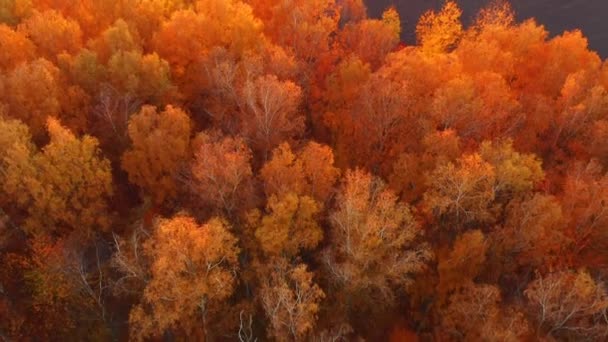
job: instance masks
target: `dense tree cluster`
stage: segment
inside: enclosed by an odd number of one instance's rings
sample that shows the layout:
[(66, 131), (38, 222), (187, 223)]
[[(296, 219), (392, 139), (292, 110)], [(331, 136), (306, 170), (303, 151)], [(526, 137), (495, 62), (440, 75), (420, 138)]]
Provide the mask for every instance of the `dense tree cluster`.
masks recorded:
[(436, 340), (441, 341), (608, 340), (608, 64), (589, 48), (583, 34), (576, 30), (554, 37), (532, 19), (518, 23), (507, 2), (496, 1), (481, 11), (469, 27), (461, 25), (461, 11), (454, 1), (447, 0), (441, 9), (423, 14), (416, 29), (418, 45), (400, 45), (400, 15), (391, 7), (378, 19), (369, 18), (361, 0), (85, 0), (0, 0), (0, 340), (167, 340), (244, 341)]

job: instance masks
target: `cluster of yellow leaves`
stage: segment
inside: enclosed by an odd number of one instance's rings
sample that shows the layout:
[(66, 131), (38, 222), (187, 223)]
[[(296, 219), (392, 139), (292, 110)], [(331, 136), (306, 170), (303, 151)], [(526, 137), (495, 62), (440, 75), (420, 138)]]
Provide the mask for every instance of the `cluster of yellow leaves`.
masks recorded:
[(512, 142), (508, 140), (496, 143), (483, 142), (478, 153), (464, 155), (457, 160), (457, 164), (449, 162), (438, 166), (429, 177), (430, 188), (424, 195), (427, 208), (433, 211), (436, 216), (446, 215), (455, 219), (456, 223), (462, 223), (478, 221), (490, 221), (494, 220), (493, 207), (494, 201), (507, 194), (511, 195), (530, 191), (536, 183), (543, 179), (544, 175), (540, 160), (531, 154), (521, 154), (513, 150)]
[(266, 195), (269, 197), (273, 195), (282, 196), (289, 193), (308, 196), (322, 203), (327, 201), (340, 172), (334, 165), (333, 153), (330, 147), (313, 142), (309, 142), (296, 156), (292, 151), (288, 143), (283, 143), (273, 151), (272, 159), (265, 164), (260, 172), (260, 176), (264, 182)]
[(0, 3), (0, 23), (11, 25), (14, 25), (19, 22), (20, 19), (29, 15), (32, 9), (32, 0), (5, 0)]
[(296, 256), (301, 249), (313, 250), (323, 238), (323, 232), (317, 221), (318, 214), (321, 209), (319, 204), (313, 199), (307, 196), (300, 196), (290, 193), (279, 198), (275, 196), (269, 198), (267, 206), (268, 215), (264, 216), (259, 223), (255, 231), (255, 235), (259, 242), (263, 251), (270, 255), (277, 255)]
[(447, 0), (439, 13), (433, 11), (429, 11), (422, 15), (417, 24), (416, 31), (418, 42), (424, 50), (430, 53), (444, 52), (450, 49), (454, 48), (463, 33), (463, 29), (460, 20), (462, 12), (454, 1)]
[(73, 232), (87, 236), (98, 230), (105, 230), (109, 225), (109, 218), (107, 212), (107, 200), (113, 194), (111, 173), (109, 161), (100, 156), (97, 140), (89, 136), (78, 138), (54, 119), (49, 119), (47, 126), (51, 141), (39, 152), (34, 151), (29, 144), (16, 142), (4, 157), (5, 171), (3, 182), (4, 191), (29, 213), (26, 225), (28, 232), (37, 234), (44, 233), (68, 234)]
[(445, 298), (449, 292), (460, 288), (470, 284), (481, 272), (486, 260), (486, 255), (488, 248), (488, 243), (483, 233), (479, 230), (468, 231), (458, 236), (453, 245), (449, 253), (445, 257), (438, 255), (438, 267), (439, 279), (438, 292)]

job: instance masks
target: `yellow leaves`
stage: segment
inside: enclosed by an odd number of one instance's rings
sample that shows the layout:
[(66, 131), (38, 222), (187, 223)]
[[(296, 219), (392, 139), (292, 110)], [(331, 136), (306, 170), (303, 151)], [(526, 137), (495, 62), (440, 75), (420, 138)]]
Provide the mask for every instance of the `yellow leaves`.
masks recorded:
[(424, 195), (427, 208), (431, 209), (436, 216), (448, 215), (453, 218), (459, 223), (464, 223), (476, 221), (493, 221), (492, 205), (494, 201), (507, 194), (522, 193), (532, 190), (534, 185), (545, 177), (540, 162), (533, 154), (521, 154), (513, 150), (512, 143), (509, 139), (498, 143), (486, 142), (482, 143), (479, 153), (464, 155), (458, 159), (458, 164), (449, 163), (438, 166), (429, 178), (430, 190)]
[(309, 142), (300, 153), (299, 157), (302, 162), (305, 177), (310, 188), (309, 192), (313, 198), (322, 203), (327, 200), (333, 189), (333, 186), (340, 174), (340, 170), (334, 166), (334, 158), (332, 150), (329, 146), (319, 144), (315, 142)]
[(155, 36), (155, 50), (172, 65), (178, 76), (183, 75), (186, 67), (191, 61), (199, 58), (208, 44), (206, 35), (204, 33), (205, 20), (203, 16), (197, 15), (194, 11), (188, 10), (176, 11), (171, 17), (171, 20), (164, 23), (161, 30)]
[(310, 250), (314, 249), (321, 240), (323, 236), (323, 232), (317, 221), (317, 217), (321, 208), (317, 202), (311, 198), (306, 196), (299, 196), (291, 193), (280, 197), (272, 196), (269, 200), (267, 206), (268, 215), (264, 216), (261, 220), (255, 232), (256, 237), (260, 243), (262, 250), (269, 255), (277, 255), (294, 256), (303, 249)]
[(383, 24), (387, 25), (397, 40), (401, 33), (401, 24), (399, 14), (393, 6), (383, 12), (382, 16), (382, 20)]
[(107, 200), (112, 194), (112, 179), (109, 161), (100, 156), (97, 140), (89, 136), (79, 139), (55, 120), (50, 118), (47, 126), (51, 141), (38, 154), (33, 154), (23, 145), (15, 145), (19, 148), (9, 151), (9, 157), (4, 159), (7, 164), (7, 178), (4, 185), (17, 194), (16, 199), (29, 213), (25, 227), (30, 234), (44, 234), (55, 233), (61, 235), (75, 234), (88, 237), (96, 230), (104, 230), (110, 225), (107, 209)]
[(521, 266), (529, 265), (538, 269), (548, 269), (563, 259), (565, 250), (569, 247), (571, 242), (567, 236), (565, 230), (567, 221), (560, 204), (556, 198), (548, 195), (536, 194), (532, 197), (520, 200), (512, 200), (506, 210), (506, 217), (504, 226), (498, 228), (492, 234), (492, 253), (495, 258), (494, 262), (504, 266), (497, 269), (493, 267), (497, 273), (507, 273)]
[(223, 303), (233, 292), (236, 281), (234, 272), (238, 266), (237, 259), (239, 250), (236, 246), (237, 240), (230, 232), (226, 222), (217, 218), (212, 219), (203, 225), (198, 225), (192, 217), (179, 215), (169, 219), (160, 219), (152, 236), (145, 242), (143, 252), (151, 261), (151, 277), (144, 290), (142, 303), (133, 308), (129, 316), (131, 338), (138, 340), (160, 336), (166, 329), (179, 327), (187, 331), (196, 326), (204, 325), (205, 321), (201, 317), (207, 314), (217, 314), (206, 312), (216, 304)]
[(177, 190), (176, 179), (178, 171), (181, 165), (189, 155), (190, 149), (190, 135), (191, 125), (189, 116), (179, 108), (168, 106), (160, 114), (156, 107), (144, 106), (138, 113), (131, 117), (128, 128), (129, 135), (132, 142), (132, 147), (122, 155), (122, 166), (129, 174), (129, 180), (143, 188), (153, 196), (156, 203), (161, 203), (165, 198), (174, 196)]
[(478, 119), (474, 116), (479, 112), (482, 105), (481, 101), (476, 95), (474, 84), (471, 78), (465, 75), (453, 79), (441, 86), (437, 91), (431, 106), (431, 114), (436, 117), (437, 122), (442, 129), (451, 128), (456, 128), (460, 134), (466, 136), (471, 134), (468, 129), (467, 125), (471, 125)]
[(30, 160), (36, 148), (31, 141), (31, 137), (28, 127), (18, 120), (5, 119), (0, 112), (0, 192), (5, 195), (0, 201), (0, 206), (13, 201), (19, 204), (23, 204), (27, 199), (26, 195), (20, 190), (21, 178), (34, 172)]
[(346, 51), (344, 54), (348, 56), (348, 52), (352, 52), (363, 61), (370, 64), (376, 70), (384, 61), (385, 56), (393, 50), (399, 42), (401, 29), (399, 15), (393, 7), (385, 11), (381, 19), (365, 19), (353, 23), (349, 23), (340, 33), (340, 40), (341, 44)]
[(288, 143), (284, 143), (273, 150), (271, 159), (265, 164), (260, 172), (260, 176), (264, 182), (266, 195), (270, 196), (274, 194), (283, 195), (290, 192), (297, 194), (303, 194), (305, 184), (303, 184), (304, 179), (302, 162), (296, 156), (292, 151)]
[(340, 5), (340, 21), (349, 23), (352, 22), (356, 22), (367, 18), (367, 9), (365, 4), (363, 0), (343, 0)]
[(105, 230), (109, 225), (106, 200), (112, 195), (112, 179), (109, 161), (101, 156), (97, 140), (89, 136), (78, 139), (70, 131), (63, 127), (55, 120), (50, 119), (48, 125), (48, 129), (51, 140), (34, 159), (39, 175), (40, 189), (30, 189), (33, 197), (32, 224), (37, 226), (46, 222), (59, 231), (64, 230), (76, 230), (83, 229), (82, 234), (86, 235), (97, 229)]
[(30, 132), (27, 126), (18, 120), (9, 119), (4, 117), (0, 110), (0, 166), (3, 165), (2, 161), (12, 147), (16, 145), (22, 145), (29, 149), (33, 150), (34, 146), (32, 145)]
[(360, 86), (366, 82), (369, 78), (371, 73), (370, 67), (360, 59), (354, 56), (350, 56), (338, 64), (335, 71), (327, 78), (326, 82), (327, 94), (323, 94), (331, 104), (338, 106), (339, 105), (346, 105), (355, 101), (357, 94), (358, 96)]
[(204, 73), (202, 63), (213, 48), (220, 47), (225, 48), (236, 56), (242, 56), (246, 52), (260, 47), (264, 40), (261, 34), (262, 27), (261, 22), (252, 15), (251, 8), (239, 1), (221, 1), (205, 0), (196, 2), (196, 11), (189, 9), (180, 10), (173, 13), (170, 20), (163, 23), (162, 28), (154, 35), (153, 44), (156, 52), (170, 64), (175, 77), (187, 96), (194, 96), (196, 90), (189, 87), (202, 85)]
[(530, 332), (530, 328), (524, 314), (516, 309), (507, 307), (502, 301), (500, 290), (497, 286), (493, 285), (471, 283), (450, 297), (450, 303), (441, 310), (441, 339), (451, 339), (456, 335), (466, 340), (485, 341), (510, 341), (514, 342), (528, 339)]
[(213, 38), (217, 40), (215, 45), (228, 47), (229, 50), (239, 55), (249, 50), (253, 50), (262, 43), (261, 32), (263, 28), (262, 22), (254, 16), (252, 8), (244, 2), (232, 0), (228, 1), (198, 0), (195, 6), (197, 13), (206, 16), (209, 20), (206, 29)]
[(334, 0), (299, 0), (288, 2), (280, 2), (264, 0), (249, 0), (257, 16), (263, 20), (265, 33), (273, 42), (290, 51), (302, 62), (312, 64), (318, 61), (321, 55), (328, 52), (331, 47), (331, 36), (338, 28), (339, 15), (337, 6)]
[(333, 166), (334, 162), (332, 149), (328, 147), (314, 142), (309, 142), (302, 150), (298, 152), (297, 156), (293, 154), (289, 145), (285, 143), (282, 144), (273, 151), (272, 159), (266, 163), (260, 172), (260, 175), (265, 184), (265, 191), (268, 196), (275, 195), (282, 196), (288, 193), (292, 192), (298, 195), (305, 195), (311, 197), (323, 204), (328, 198), (333, 186), (339, 175), (339, 170)]
[(114, 54), (120, 51), (136, 51), (141, 52), (142, 49), (136, 33), (131, 30), (128, 25), (123, 19), (119, 19), (111, 26), (101, 33), (99, 37), (88, 44), (90, 46), (96, 51), (101, 60), (105, 63)]
[(484, 8), (480, 10), (474, 24), (476, 29), (484, 29), (489, 26), (508, 27), (512, 25), (515, 21), (515, 14), (509, 1), (499, 0), (494, 1)]
[(120, 51), (112, 55), (108, 63), (108, 75), (110, 83), (121, 93), (128, 93), (146, 102), (157, 103), (162, 101), (164, 96), (170, 91), (172, 86), (170, 78), (170, 71), (168, 63), (155, 53), (144, 55), (140, 52), (134, 51)]
[(463, 33), (463, 29), (460, 20), (462, 12), (454, 1), (447, 0), (439, 13), (430, 10), (421, 16), (416, 27), (416, 33), (417, 39), (423, 50), (431, 54), (436, 53), (444, 53), (454, 48)]
[(72, 56), (64, 54), (59, 57), (59, 65), (66, 70), (70, 77), (70, 79), (80, 87), (89, 93), (93, 93), (98, 90), (99, 84), (106, 79), (106, 70), (105, 66), (101, 64), (96, 52), (86, 49), (81, 49), (78, 54)]
[(499, 192), (524, 192), (532, 190), (534, 185), (544, 178), (544, 173), (541, 166), (541, 162), (534, 154), (521, 154), (515, 151), (510, 140), (506, 140), (498, 143), (486, 142), (482, 143), (480, 150), (480, 154), (482, 158), (494, 166), (496, 177), (496, 184), (495, 189)]

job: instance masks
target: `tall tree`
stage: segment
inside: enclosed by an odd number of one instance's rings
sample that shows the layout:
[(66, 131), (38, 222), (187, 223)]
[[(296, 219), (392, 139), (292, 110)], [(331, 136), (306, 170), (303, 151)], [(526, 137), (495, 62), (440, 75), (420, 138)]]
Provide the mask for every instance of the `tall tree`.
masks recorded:
[(236, 281), (234, 272), (237, 267), (237, 257), (239, 252), (236, 238), (230, 233), (225, 221), (215, 218), (203, 225), (197, 224), (193, 218), (179, 215), (170, 219), (160, 219), (153, 234), (143, 247), (143, 252), (151, 261), (150, 273), (151, 277), (144, 290), (141, 303), (132, 309), (129, 317), (131, 338), (138, 340), (162, 335), (168, 329), (177, 329), (192, 334), (196, 333), (197, 329), (207, 329), (206, 322), (207, 315), (217, 315), (217, 305), (221, 304), (232, 295)]
[(438, 263), (439, 283), (438, 288), (439, 294), (445, 298), (451, 291), (470, 284), (484, 269), (488, 247), (488, 243), (483, 233), (479, 230), (468, 231), (457, 237), (450, 251), (446, 256), (438, 255)]
[(493, 215), (490, 206), (495, 198), (494, 186), (496, 178), (496, 174), (494, 168), (477, 154), (465, 155), (458, 159), (457, 165), (451, 162), (439, 166), (429, 177), (430, 187), (424, 196), (426, 206), (437, 216), (446, 216), (453, 219), (458, 223), (465, 222), (491, 220)]
[(290, 81), (280, 81), (276, 76), (268, 75), (258, 78), (254, 81), (246, 83), (243, 92), (246, 108), (243, 119), (244, 125), (243, 131), (245, 136), (251, 140), (253, 149), (261, 154), (262, 160), (267, 160), (269, 152), (283, 141), (292, 139), (302, 134), (304, 129), (304, 116), (300, 113), (301, 97), (301, 89), (294, 83)]
[(341, 43), (347, 51), (351, 51), (359, 57), (363, 61), (371, 65), (375, 69), (381, 66), (387, 54), (389, 53), (396, 47), (400, 40), (401, 26), (399, 15), (394, 8), (389, 8), (383, 14), (381, 19), (366, 19), (350, 23), (340, 32), (341, 36), (340, 39)]
[[(342, 294), (354, 301), (357, 296), (360, 300), (371, 302), (376, 299), (389, 304), (398, 292), (412, 282), (413, 275), (423, 270), (432, 253), (427, 246), (415, 242), (422, 232), (410, 209), (406, 204), (399, 202), (393, 192), (386, 188), (382, 181), (360, 170), (347, 171), (336, 202), (337, 206), (330, 214), (329, 245), (323, 253), (323, 261), (327, 276)], [(346, 305), (350, 301), (344, 298)]]
[(278, 259), (267, 267), (267, 272), (263, 276), (262, 284), (259, 297), (265, 313), (269, 321), (268, 336), (280, 341), (297, 341), (301, 340), (314, 331), (315, 325), (320, 307), (321, 301), (325, 296), (322, 290), (313, 280), (313, 272), (308, 271), (306, 264), (293, 265), (283, 259)]
[(444, 4), (441, 10), (437, 14), (434, 10), (429, 10), (421, 16), (416, 27), (417, 40), (424, 50), (430, 53), (437, 53), (446, 52), (455, 47), (463, 33), (463, 29), (460, 20), (462, 12), (456, 3), (452, 0), (448, 0)]
[(193, 141), (195, 158), (191, 166), (192, 179), (189, 185), (196, 196), (201, 199), (204, 205), (209, 206), (211, 210), (226, 213), (230, 215), (237, 214), (242, 210), (250, 208), (253, 198), (253, 173), (251, 167), (252, 154), (242, 138), (223, 137), (217, 132), (202, 132)]

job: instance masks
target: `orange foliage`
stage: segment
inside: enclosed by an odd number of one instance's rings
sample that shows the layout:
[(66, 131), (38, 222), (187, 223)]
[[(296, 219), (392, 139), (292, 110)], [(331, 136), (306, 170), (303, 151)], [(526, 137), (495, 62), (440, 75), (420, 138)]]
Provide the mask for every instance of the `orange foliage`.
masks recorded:
[[(606, 288), (602, 281), (608, 274), (608, 64), (590, 49), (582, 31), (551, 32), (531, 18), (520, 23), (507, 0), (494, 0), (467, 24), (456, 1), (444, 0), (440, 9), (422, 14), (414, 32), (400, 32), (404, 25), (396, 8), (388, 8), (377, 18), (369, 17), (363, 0), (0, 0), (0, 340), (235, 340), (244, 341), (433, 340), (445, 341), (606, 340)], [(406, 47), (399, 39), (415, 32), (419, 44)]]
[(176, 179), (181, 165), (189, 155), (190, 135), (190, 120), (186, 113), (177, 108), (168, 105), (163, 112), (159, 113), (155, 107), (145, 106), (135, 115), (131, 117), (129, 125), (129, 135), (132, 141), (132, 148), (124, 153), (122, 159), (122, 166), (129, 174), (130, 181), (140, 186), (153, 195), (155, 202), (160, 203), (167, 197), (175, 196), (177, 190)]

